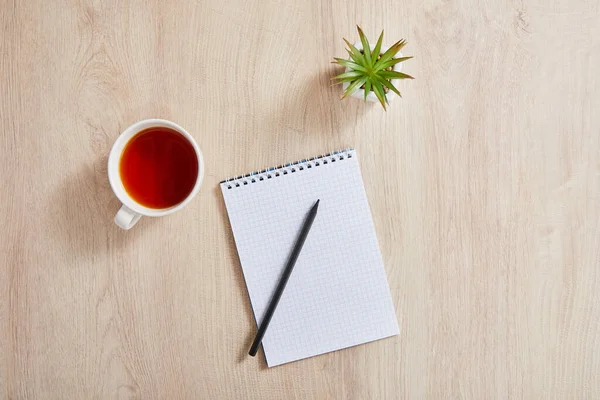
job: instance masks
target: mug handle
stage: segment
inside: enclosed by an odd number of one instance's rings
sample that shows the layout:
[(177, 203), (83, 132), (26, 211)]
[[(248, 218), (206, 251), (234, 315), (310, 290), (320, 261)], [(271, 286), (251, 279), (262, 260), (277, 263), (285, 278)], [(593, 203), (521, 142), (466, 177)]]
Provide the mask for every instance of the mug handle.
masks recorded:
[(138, 222), (141, 217), (141, 215), (132, 210), (123, 204), (122, 206), (115, 216), (114, 220), (117, 225), (121, 228), (125, 230), (129, 230)]

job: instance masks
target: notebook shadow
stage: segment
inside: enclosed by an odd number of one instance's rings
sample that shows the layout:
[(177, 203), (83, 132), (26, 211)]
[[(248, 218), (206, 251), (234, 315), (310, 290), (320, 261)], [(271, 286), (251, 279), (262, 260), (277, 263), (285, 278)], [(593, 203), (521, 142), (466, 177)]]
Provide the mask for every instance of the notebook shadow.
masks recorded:
[(240, 364), (244, 362), (254, 362), (255, 359), (258, 360), (259, 365), (259, 369), (262, 370), (269, 369), (266, 363), (266, 359), (261, 345), (259, 351), (255, 357), (249, 356), (249, 350), (252, 344), (255, 337), (256, 332), (249, 332), (244, 343), (247, 345), (239, 350), (241, 351), (238, 356), (237, 363)]

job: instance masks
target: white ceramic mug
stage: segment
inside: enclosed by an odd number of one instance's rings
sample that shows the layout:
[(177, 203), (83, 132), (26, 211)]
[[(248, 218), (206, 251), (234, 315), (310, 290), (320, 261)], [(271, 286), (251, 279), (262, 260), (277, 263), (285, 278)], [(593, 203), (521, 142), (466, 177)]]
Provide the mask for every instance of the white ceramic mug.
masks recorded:
[[(114, 221), (120, 227), (127, 230), (133, 227), (139, 220), (143, 216), (159, 217), (167, 215), (179, 210), (189, 203), (199, 190), (203, 179), (204, 171), (203, 157), (199, 147), (191, 135), (184, 129), (178, 125), (170, 121), (159, 119), (145, 119), (137, 122), (130, 126), (122, 132), (113, 145), (108, 160), (108, 175), (111, 187), (117, 197), (121, 201), (122, 206), (116, 215)], [(126, 191), (121, 178), (119, 167), (121, 156), (126, 145), (136, 134), (142, 131), (154, 127), (164, 127), (169, 128), (179, 133), (191, 144), (195, 151), (198, 163), (198, 171), (197, 178), (192, 190), (184, 200), (174, 206), (160, 209), (149, 208), (142, 205), (135, 201)]]

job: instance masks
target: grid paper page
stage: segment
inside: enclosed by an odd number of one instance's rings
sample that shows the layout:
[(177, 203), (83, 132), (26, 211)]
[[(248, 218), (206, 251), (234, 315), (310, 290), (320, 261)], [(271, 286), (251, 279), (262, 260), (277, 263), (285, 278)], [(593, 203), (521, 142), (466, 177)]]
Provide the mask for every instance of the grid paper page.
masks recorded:
[(251, 302), (257, 323), (261, 321), (309, 210), (316, 201), (320, 199), (318, 212), (290, 278), (262, 342), (268, 366), (274, 366), (398, 334), (399, 330), (355, 150), (348, 150), (337, 154), (220, 184), (222, 190)]

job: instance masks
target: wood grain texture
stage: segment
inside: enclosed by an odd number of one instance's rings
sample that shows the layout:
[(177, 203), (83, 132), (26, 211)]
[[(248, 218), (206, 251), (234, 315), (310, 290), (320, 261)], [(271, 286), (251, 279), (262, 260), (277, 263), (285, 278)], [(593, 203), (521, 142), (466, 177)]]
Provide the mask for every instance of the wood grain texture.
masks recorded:
[[(355, 399), (599, 399), (600, 391), (600, 4), (597, 0), (308, 1), (183, 0), (178, 2), (97, 0), (3, 1), (0, 10), (0, 178), (2, 185), (0, 296), (0, 396), (9, 399), (304, 399), (308, 398)], [(263, 359), (245, 357), (255, 328), (218, 182), (226, 177), (349, 146), (357, 149), (402, 333), (396, 337), (267, 370)], [(119, 204), (109, 188), (105, 164), (111, 144), (123, 129), (137, 120), (151, 117), (171, 119), (190, 131), (204, 151), (207, 174), (199, 196), (183, 211), (162, 219), (144, 219), (130, 232), (122, 232), (111, 222)], [(340, 88), (328, 86), (336, 70), (329, 60), (344, 55), (342, 36), (354, 40), (356, 22), (373, 38), (384, 27), (388, 43), (405, 36), (409, 43), (404, 52), (415, 57), (404, 68), (418, 79), (400, 85), (404, 98), (395, 100), (388, 112), (354, 99), (339, 102)]]

